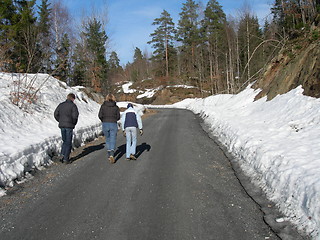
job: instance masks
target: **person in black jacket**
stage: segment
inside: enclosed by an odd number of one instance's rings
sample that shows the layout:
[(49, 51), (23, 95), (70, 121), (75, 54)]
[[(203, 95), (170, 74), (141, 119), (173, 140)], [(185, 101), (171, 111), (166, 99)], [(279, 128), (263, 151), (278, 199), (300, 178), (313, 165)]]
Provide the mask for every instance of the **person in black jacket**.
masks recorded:
[(115, 149), (116, 145), (116, 141), (118, 129), (117, 122), (120, 118), (120, 112), (119, 108), (116, 104), (116, 99), (114, 95), (109, 93), (106, 97), (106, 99), (102, 105), (101, 105), (98, 116), (102, 123), (102, 129), (104, 134), (106, 138), (106, 145), (108, 154), (108, 158), (111, 163), (115, 163), (114, 154)]
[(74, 101), (76, 97), (73, 93), (71, 93), (67, 95), (67, 100), (59, 104), (57, 108), (55, 109), (54, 114), (55, 119), (59, 122), (59, 128), (61, 129), (62, 141), (63, 141), (61, 150), (61, 154), (63, 158), (62, 161), (65, 163), (69, 163), (69, 158), (72, 146), (73, 130), (78, 121), (78, 118), (79, 114), (78, 109)]

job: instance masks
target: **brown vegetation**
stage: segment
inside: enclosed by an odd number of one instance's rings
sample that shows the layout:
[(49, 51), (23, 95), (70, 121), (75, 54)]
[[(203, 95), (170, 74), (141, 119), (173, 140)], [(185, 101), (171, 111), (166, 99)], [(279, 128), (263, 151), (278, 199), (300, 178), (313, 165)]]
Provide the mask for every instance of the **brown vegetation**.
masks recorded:
[(314, 27), (308, 34), (304, 34), (297, 38), (291, 40), (267, 68), (261, 80), (257, 81), (253, 88), (259, 88), (263, 90), (256, 96), (256, 99), (266, 96), (268, 100), (270, 100), (279, 94), (283, 94), (301, 85), (304, 90), (303, 94), (312, 97), (320, 97), (320, 33), (319, 35), (320, 29)]

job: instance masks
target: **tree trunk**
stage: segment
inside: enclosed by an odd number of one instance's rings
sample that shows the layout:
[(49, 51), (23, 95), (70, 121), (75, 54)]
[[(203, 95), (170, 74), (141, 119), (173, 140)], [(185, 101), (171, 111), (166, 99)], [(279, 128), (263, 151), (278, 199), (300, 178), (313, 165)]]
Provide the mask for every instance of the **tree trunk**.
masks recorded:
[(233, 67), (232, 54), (232, 50), (230, 45), (229, 48), (229, 67), (230, 77), (231, 89), (231, 93), (235, 93), (234, 78)]
[(306, 18), (305, 7), (305, 3), (304, 2), (300, 0), (299, 2), (302, 18), (303, 24), (305, 27), (306, 23)]
[[(239, 81), (240, 77), (240, 63), (239, 48), (239, 37), (237, 33), (236, 40), (236, 50), (237, 48), (236, 52), (237, 56), (236, 55), (237, 61), (237, 76), (236, 76), (238, 81)], [(240, 85), (240, 82), (238, 82), (238, 86), (239, 84), (238, 88)]]
[(250, 78), (250, 65), (249, 61), (250, 57), (250, 41), (249, 26), (249, 22), (247, 18), (247, 62), (248, 60), (247, 65), (247, 80), (251, 79)]
[(167, 32), (165, 35), (165, 51), (166, 67), (166, 76), (168, 79), (169, 75), (169, 70), (168, 55), (168, 41)]
[(228, 95), (230, 92), (230, 87), (229, 78), (228, 67), (229, 69), (228, 64), (228, 53), (225, 53), (226, 63), (226, 68), (225, 66), (226, 71), (225, 69), (226, 73), (226, 76), (227, 90)]
[(211, 89), (211, 93), (214, 94), (214, 89), (216, 93), (217, 90), (213, 88), (215, 88), (214, 84), (213, 71), (213, 60), (211, 45), (210, 41), (208, 42), (209, 58), (209, 63), (210, 73)]
[(198, 59), (198, 64), (199, 80), (199, 85), (201, 96), (203, 99), (203, 95), (202, 80), (202, 74), (203, 76), (202, 69), (202, 63), (203, 53), (201, 48), (200, 57)]

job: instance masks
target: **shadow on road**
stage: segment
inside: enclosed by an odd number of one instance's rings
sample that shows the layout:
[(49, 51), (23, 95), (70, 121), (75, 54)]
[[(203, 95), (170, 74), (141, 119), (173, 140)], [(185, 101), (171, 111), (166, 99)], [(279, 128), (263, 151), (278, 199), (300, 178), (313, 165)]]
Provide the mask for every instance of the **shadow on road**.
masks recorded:
[(119, 146), (116, 151), (114, 155), (115, 159), (115, 161), (119, 160), (126, 152), (126, 144), (122, 144), (124, 145)]
[(148, 153), (151, 149), (151, 146), (149, 144), (143, 143), (141, 145), (137, 146), (136, 151), (136, 155), (135, 155), (138, 159), (139, 157), (144, 151), (148, 151)]
[(89, 146), (84, 148), (81, 153), (75, 156), (70, 159), (70, 162), (73, 162), (93, 152), (100, 150), (104, 148), (104, 143), (102, 143), (98, 145)]
[[(136, 158), (139, 158), (142, 154), (145, 151), (149, 151), (151, 150), (151, 146), (150, 145), (146, 143), (142, 143), (142, 144), (136, 147), (136, 155), (135, 153)], [(115, 157), (115, 161), (119, 160), (124, 154), (125, 156), (126, 150), (126, 144), (122, 144), (124, 145), (119, 146), (114, 155)]]

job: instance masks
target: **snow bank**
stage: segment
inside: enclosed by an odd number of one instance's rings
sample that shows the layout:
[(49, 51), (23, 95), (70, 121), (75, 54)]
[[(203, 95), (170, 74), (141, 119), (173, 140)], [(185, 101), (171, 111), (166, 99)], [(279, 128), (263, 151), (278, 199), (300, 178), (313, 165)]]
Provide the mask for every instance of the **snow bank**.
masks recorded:
[[(36, 74), (24, 75), (0, 73), (0, 136), (2, 140), (0, 143), (0, 187), (12, 186), (15, 180), (23, 177), (26, 172), (34, 168), (38, 169), (52, 163), (51, 158), (59, 152), (61, 147), (61, 136), (58, 124), (54, 118), (53, 113), (58, 104), (65, 101), (67, 94), (71, 92), (77, 96), (75, 102), (79, 111), (79, 119), (74, 131), (73, 146), (78, 147), (89, 141), (93, 140), (101, 134), (101, 123), (98, 117), (100, 105), (92, 100), (80, 90), (84, 87), (68, 87), (65, 83), (58, 80), (45, 74)], [(26, 90), (31, 89), (31, 92), (39, 89), (36, 102), (28, 104), (28, 108), (24, 111), (16, 105), (11, 102), (13, 93), (18, 91), (18, 86), (14, 84), (20, 80), (20, 95)], [(139, 104), (134, 104), (134, 108), (137, 110), (138, 114), (143, 115), (145, 107)], [(117, 106), (126, 108), (128, 103), (126, 102), (118, 102)], [(0, 188), (0, 196), (5, 194), (5, 190)]]
[[(79, 120), (74, 132), (74, 139), (73, 143), (76, 148), (88, 140), (96, 138), (101, 132), (101, 126), (100, 121), (97, 116), (100, 105), (90, 99), (83, 93), (78, 90), (82, 87), (70, 88), (64, 83), (56, 79), (45, 74), (31, 75), (27, 75), (27, 80), (20, 86), (24, 86), (31, 83), (32, 79), (35, 79), (33, 86), (36, 89), (43, 85), (37, 95), (38, 99), (35, 103), (30, 104), (27, 112), (23, 111), (17, 106), (13, 104), (10, 100), (13, 90), (18, 90), (14, 85), (14, 81), (18, 81), (19, 75), (13, 74), (0, 73), (0, 135), (1, 139), (0, 146), (0, 186), (12, 186), (14, 180), (23, 176), (25, 172), (33, 168), (40, 168), (44, 165), (50, 164), (52, 155), (59, 152), (61, 144), (60, 130), (53, 116), (53, 112), (59, 103), (65, 100), (68, 93), (72, 92), (78, 97), (75, 101), (80, 113)], [(4, 195), (4, 190), (0, 190), (0, 195)], [(20, 75), (21, 80), (23, 75)]]
[[(156, 88), (150, 89), (147, 88), (143, 90), (139, 90), (130, 88), (133, 84), (133, 82), (130, 82), (126, 83), (121, 86), (122, 88), (123, 93), (127, 94), (139, 92), (140, 94), (136, 96), (136, 99), (147, 98), (151, 98), (159, 91), (163, 89), (163, 86), (160, 86)], [(185, 85), (173, 85), (171, 86), (166, 86), (166, 88), (181, 88), (190, 89), (195, 88), (197, 87)], [(117, 91), (120, 92), (121, 92), (121, 90)]]
[(186, 85), (173, 85), (171, 86), (167, 86), (167, 88), (182, 88), (189, 89), (196, 88), (198, 87)]
[(187, 99), (170, 107), (189, 109), (200, 115), (211, 128), (212, 133), (222, 142), (235, 157), (246, 174), (251, 177), (253, 183), (264, 190), (270, 200), (276, 202), (282, 212), (287, 217), (283, 218), (292, 222), (301, 230), (305, 230), (316, 239), (320, 239), (319, 231), (320, 227), (320, 115), (320, 100), (302, 95), (303, 90), (300, 86), (286, 94), (278, 96), (270, 101), (266, 101), (266, 97), (254, 102), (254, 98), (260, 91), (249, 88), (236, 95), (217, 95), (202, 99)]

